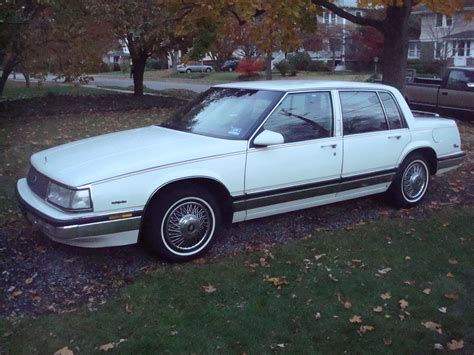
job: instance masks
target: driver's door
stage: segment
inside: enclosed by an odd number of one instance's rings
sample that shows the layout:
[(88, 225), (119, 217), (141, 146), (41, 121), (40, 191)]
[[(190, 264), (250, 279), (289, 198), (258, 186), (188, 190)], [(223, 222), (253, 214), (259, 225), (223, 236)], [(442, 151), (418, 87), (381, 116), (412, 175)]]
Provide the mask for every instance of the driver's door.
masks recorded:
[(333, 109), (331, 92), (327, 91), (311, 92), (288, 94), (269, 117), (261, 128), (282, 134), (285, 143), (263, 147), (251, 145), (248, 149), (245, 182), (247, 219), (262, 217), (268, 215), (314, 206), (335, 197), (335, 188), (341, 175), (342, 161), (342, 138), (335, 135), (335, 117)]

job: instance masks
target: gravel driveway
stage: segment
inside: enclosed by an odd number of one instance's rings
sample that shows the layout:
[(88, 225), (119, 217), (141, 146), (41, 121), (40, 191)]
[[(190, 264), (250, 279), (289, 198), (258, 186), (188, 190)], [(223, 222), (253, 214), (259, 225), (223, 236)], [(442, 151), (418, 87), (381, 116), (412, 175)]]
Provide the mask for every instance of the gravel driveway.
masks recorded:
[[(139, 246), (133, 246), (99, 249), (84, 249), (66, 246), (53, 242), (22, 221), (0, 228), (0, 313), (2, 317), (16, 317), (28, 315), (37, 315), (52, 312), (72, 312), (80, 306), (85, 304), (92, 309), (107, 301), (108, 297), (143, 273), (153, 269), (171, 267), (153, 256)], [(468, 153), (466, 164), (457, 172), (433, 178), (426, 200), (416, 208), (409, 210), (396, 210), (389, 206), (381, 196), (369, 197), (238, 224), (223, 233), (203, 262), (242, 252), (251, 247), (281, 243), (303, 238), (320, 230), (330, 230), (344, 228), (350, 229), (354, 224), (367, 223), (382, 218), (404, 217), (409, 218), (422, 218), (431, 214), (435, 210), (457, 205), (473, 205), (474, 198), (474, 124), (462, 122), (463, 148)]]

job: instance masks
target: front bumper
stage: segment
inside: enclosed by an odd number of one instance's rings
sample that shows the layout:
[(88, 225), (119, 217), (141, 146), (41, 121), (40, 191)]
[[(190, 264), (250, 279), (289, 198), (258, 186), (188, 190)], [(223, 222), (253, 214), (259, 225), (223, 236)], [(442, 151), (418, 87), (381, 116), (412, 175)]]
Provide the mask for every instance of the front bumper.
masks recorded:
[[(33, 193), (27, 184), (26, 179), (20, 179), (17, 184), (16, 189), (16, 194), (20, 209), (30, 223), (36, 226), (51, 239), (60, 243), (84, 247), (106, 247), (133, 244), (137, 242), (141, 219), (141, 211), (123, 212), (113, 214), (101, 215), (87, 214), (80, 216), (78, 214), (62, 212), (49, 205)], [(127, 214), (126, 218), (116, 217)]]

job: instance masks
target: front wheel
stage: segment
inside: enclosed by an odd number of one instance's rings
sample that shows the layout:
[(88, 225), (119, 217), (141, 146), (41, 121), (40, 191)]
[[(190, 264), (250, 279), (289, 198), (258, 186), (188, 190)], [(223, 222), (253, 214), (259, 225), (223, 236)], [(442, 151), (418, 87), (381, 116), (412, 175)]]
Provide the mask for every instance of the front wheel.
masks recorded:
[(186, 72), (187, 74), (188, 72), (188, 74), (192, 72), (191, 69), (187, 69)]
[(204, 70), (208, 73), (212, 71), (211, 70), (210, 68), (206, 68), (206, 70)]
[(393, 201), (397, 207), (406, 208), (413, 207), (421, 201), (427, 190), (429, 183), (430, 174), (427, 162), (421, 154), (413, 154), (405, 159), (400, 168), (394, 181), (393, 181), (389, 191)]
[(145, 242), (151, 249), (165, 259), (171, 261), (187, 261), (198, 257), (209, 250), (221, 225), (221, 215), (219, 206), (214, 197), (205, 189), (198, 187), (187, 187), (164, 194), (153, 201), (145, 221)]

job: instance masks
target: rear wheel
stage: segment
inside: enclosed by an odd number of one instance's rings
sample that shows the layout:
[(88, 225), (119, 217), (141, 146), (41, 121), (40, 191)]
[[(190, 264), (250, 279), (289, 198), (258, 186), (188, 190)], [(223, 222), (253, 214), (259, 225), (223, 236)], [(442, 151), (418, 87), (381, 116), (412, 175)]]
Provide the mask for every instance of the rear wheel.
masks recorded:
[(211, 73), (211, 69), (210, 68), (206, 68), (206, 70), (205, 71), (209, 73), (210, 71)]
[(191, 73), (192, 72), (191, 69), (187, 69), (186, 72), (187, 73)]
[(171, 261), (185, 261), (193, 259), (205, 253), (211, 246), (220, 229), (221, 223), (221, 214), (219, 206), (214, 197), (206, 190), (197, 186), (183, 188), (179, 190), (169, 192), (153, 201), (145, 222), (145, 242), (155, 252), (165, 259)]
[(394, 181), (392, 183), (389, 192), (395, 205), (402, 208), (406, 208), (413, 207), (421, 201), (427, 190), (429, 183), (430, 174), (427, 161), (421, 154), (416, 153), (407, 157), (401, 166)]

